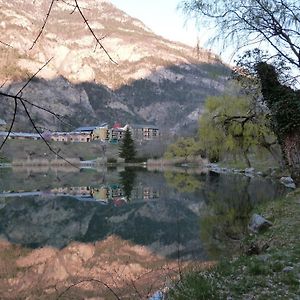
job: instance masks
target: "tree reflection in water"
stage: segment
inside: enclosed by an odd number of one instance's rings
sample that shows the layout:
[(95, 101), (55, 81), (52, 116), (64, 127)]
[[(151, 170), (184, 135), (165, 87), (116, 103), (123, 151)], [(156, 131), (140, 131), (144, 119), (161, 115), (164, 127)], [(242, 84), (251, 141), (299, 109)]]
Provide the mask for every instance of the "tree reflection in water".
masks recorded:
[(203, 190), (204, 194), (205, 204), (201, 211), (200, 224), (200, 236), (204, 246), (212, 258), (218, 258), (221, 256), (228, 256), (240, 251), (240, 240), (244, 237), (247, 230), (250, 215), (256, 203), (275, 198), (284, 192), (284, 188), (273, 186), (273, 189), (270, 189), (271, 184), (263, 183), (259, 178), (255, 178), (236, 176), (223, 176), (212, 172), (208, 177)]
[(134, 185), (136, 177), (136, 170), (133, 168), (125, 168), (125, 170), (119, 173), (120, 178), (120, 182), (123, 188), (124, 193), (125, 197), (129, 202), (131, 198), (131, 195)]
[(165, 172), (164, 176), (169, 186), (174, 187), (178, 192), (187, 193), (192, 193), (201, 188), (202, 184), (201, 180), (200, 180), (193, 175), (183, 172)]

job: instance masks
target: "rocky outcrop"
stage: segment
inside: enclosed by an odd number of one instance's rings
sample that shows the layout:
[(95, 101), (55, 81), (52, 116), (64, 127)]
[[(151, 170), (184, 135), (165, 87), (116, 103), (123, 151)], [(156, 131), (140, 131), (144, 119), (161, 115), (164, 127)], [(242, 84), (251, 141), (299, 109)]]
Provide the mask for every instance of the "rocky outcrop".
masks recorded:
[[(28, 76), (36, 72), (49, 58), (54, 57), (49, 64), (39, 73), (37, 78), (24, 91), (23, 96), (68, 118), (72, 125), (106, 122), (113, 122), (118, 119), (123, 122), (148, 122), (178, 130), (183, 127), (187, 129), (192, 123), (195, 127), (206, 96), (220, 93), (223, 89), (228, 68), (224, 66), (216, 55), (203, 49), (197, 54), (192, 47), (169, 41), (156, 35), (140, 21), (131, 17), (114, 6), (108, 1), (79, 1), (80, 6), (88, 8), (84, 11), (96, 35), (100, 37), (105, 36), (102, 42), (110, 55), (118, 64), (114, 64), (98, 46), (94, 52), (96, 41), (84, 25), (83, 21), (77, 11), (71, 14), (73, 7), (62, 1), (55, 1), (49, 20), (40, 38), (33, 48), (29, 50), (43, 23), (49, 4), (46, 0), (24, 2), (0, 0), (0, 30), (1, 40), (13, 46), (8, 57), (6, 48), (0, 44), (1, 64), (5, 66), (0, 71), (1, 82), (7, 80), (4, 91), (16, 91)], [(39, 125), (54, 129), (63, 128), (62, 124), (53, 120), (53, 116), (32, 108), (32, 113)], [(19, 124), (26, 127), (25, 117), (17, 119)], [(5, 116), (5, 110), (0, 108), (0, 117)]]

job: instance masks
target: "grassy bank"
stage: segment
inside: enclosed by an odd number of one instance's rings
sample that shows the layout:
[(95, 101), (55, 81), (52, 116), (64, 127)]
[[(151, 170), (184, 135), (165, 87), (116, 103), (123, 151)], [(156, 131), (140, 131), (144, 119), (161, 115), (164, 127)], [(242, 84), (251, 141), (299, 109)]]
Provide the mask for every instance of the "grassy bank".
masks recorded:
[[(283, 199), (258, 207), (255, 211), (269, 219), (274, 225), (264, 232), (256, 235), (253, 234), (246, 237), (241, 246), (243, 254), (239, 257), (217, 263), (212, 269), (204, 271), (195, 269), (186, 273), (170, 292), (167, 299), (185, 300), (192, 299), (194, 300), (199, 299), (300, 299), (300, 212), (300, 190), (298, 189)], [(250, 252), (257, 252), (251, 255)]]
[[(20, 140), (10, 140), (5, 143), (4, 147), (1, 152), (1, 155), (10, 161), (17, 160), (32, 159), (30, 160), (39, 159), (56, 159), (56, 155), (52, 152), (50, 150), (46, 144), (42, 141)], [(118, 153), (118, 149), (117, 145), (108, 144), (105, 149), (104, 149), (100, 143), (78, 143), (56, 142), (51, 141), (50, 144), (54, 151), (59, 153), (62, 157), (69, 158), (74, 158), (83, 160), (87, 160), (94, 159), (97, 157), (101, 157), (109, 153), (112, 157)]]
[[(119, 144), (104, 143), (104, 144), (97, 141), (86, 143), (56, 142), (52, 141), (48, 142), (54, 151), (64, 158), (83, 160), (91, 160), (104, 157), (107, 158), (108, 162), (116, 163), (120, 151)], [(4, 163), (11, 162), (15, 160), (41, 160), (45, 159), (50, 160), (56, 160), (56, 156), (43, 141), (25, 140), (8, 140), (1, 151), (0, 156), (0, 163)], [(159, 157), (163, 154), (162, 146), (157, 145), (157, 141), (149, 141), (142, 144), (136, 144), (137, 156), (134, 162), (145, 162), (148, 158)]]

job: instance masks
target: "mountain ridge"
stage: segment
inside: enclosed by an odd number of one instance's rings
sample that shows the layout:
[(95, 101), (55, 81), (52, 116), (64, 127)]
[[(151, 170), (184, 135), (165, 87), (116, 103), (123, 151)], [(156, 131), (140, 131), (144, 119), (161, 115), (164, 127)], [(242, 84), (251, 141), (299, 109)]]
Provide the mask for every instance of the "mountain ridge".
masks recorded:
[[(99, 47), (95, 47), (96, 41), (86, 27), (78, 12), (71, 13), (74, 8), (62, 1), (55, 2), (44, 31), (32, 50), (28, 51), (40, 30), (47, 12), (46, 0), (27, 3), (17, 0), (8, 2), (0, 0), (0, 18), (0, 40), (14, 47), (8, 50), (1, 44), (0, 55), (2, 62), (1, 81), (7, 80), (6, 84), (2, 87), (2, 91), (16, 92), (29, 74), (33, 74), (49, 59), (53, 57), (52, 61), (39, 73), (37, 78), (24, 90), (24, 96), (35, 100), (37, 96), (39, 104), (64, 116), (75, 126), (79, 124), (88, 125), (92, 122), (105, 121), (111, 123), (115, 121), (153, 123), (167, 128), (180, 129), (187, 123), (194, 124), (201, 113), (204, 99), (207, 95), (220, 93), (225, 86), (228, 69), (217, 56), (209, 51), (201, 49), (197, 52), (193, 48), (180, 43), (170, 41), (156, 35), (140, 21), (131, 17), (107, 1), (78, 1), (96, 35), (103, 38), (101, 42), (117, 65), (113, 63)], [(53, 116), (30, 108), (39, 126), (54, 129), (63, 126), (53, 121)], [(30, 128), (24, 114), (20, 113), (17, 123), (19, 127)], [(6, 111), (2, 106), (0, 117), (7, 120)], [(28, 15), (27, 11), (36, 12)], [(177, 117), (173, 117), (175, 111)]]

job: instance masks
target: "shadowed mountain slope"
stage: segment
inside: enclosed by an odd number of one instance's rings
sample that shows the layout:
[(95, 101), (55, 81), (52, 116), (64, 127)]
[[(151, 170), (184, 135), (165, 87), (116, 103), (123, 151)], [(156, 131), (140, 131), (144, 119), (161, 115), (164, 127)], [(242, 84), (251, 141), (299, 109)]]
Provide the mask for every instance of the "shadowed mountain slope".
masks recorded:
[[(110, 55), (119, 64), (114, 64), (96, 44), (95, 40), (84, 24), (77, 10), (72, 14), (73, 7), (61, 1), (55, 1), (49, 20), (40, 38), (32, 50), (29, 50), (39, 32), (48, 9), (49, 1), (42, 0), (26, 2), (16, 0), (8, 2), (0, 0), (0, 40), (11, 45), (12, 49), (0, 45), (0, 55), (1, 59), (0, 78), (5, 84), (1, 91), (17, 91), (29, 75), (34, 73), (49, 59), (53, 57), (52, 61), (39, 73), (37, 78), (24, 90), (23, 96), (66, 117), (72, 125), (119, 121), (123, 123), (130, 122), (157, 123), (157, 125), (178, 130), (184, 126), (195, 123), (201, 113), (205, 97), (211, 94), (218, 94), (223, 90), (229, 70), (215, 54), (203, 49), (197, 51), (191, 47), (170, 41), (156, 35), (140, 21), (131, 17), (107, 1), (83, 0), (78, 1), (96, 35), (105, 38), (101, 41)], [(32, 111), (33, 116), (40, 126), (61, 130), (62, 126), (49, 115), (40, 111)], [(9, 122), (9, 114), (6, 107), (1, 107), (0, 116)], [(18, 118), (18, 126), (28, 128), (24, 114), (20, 112), (22, 117)]]

